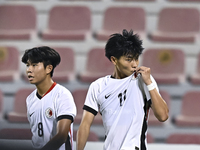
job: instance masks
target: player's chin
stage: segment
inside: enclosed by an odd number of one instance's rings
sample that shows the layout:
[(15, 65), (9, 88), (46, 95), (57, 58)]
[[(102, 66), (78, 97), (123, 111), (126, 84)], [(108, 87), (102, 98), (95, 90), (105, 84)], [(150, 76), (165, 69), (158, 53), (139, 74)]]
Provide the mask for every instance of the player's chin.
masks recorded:
[(37, 84), (33, 81), (35, 80), (29, 80), (29, 83), (32, 84)]

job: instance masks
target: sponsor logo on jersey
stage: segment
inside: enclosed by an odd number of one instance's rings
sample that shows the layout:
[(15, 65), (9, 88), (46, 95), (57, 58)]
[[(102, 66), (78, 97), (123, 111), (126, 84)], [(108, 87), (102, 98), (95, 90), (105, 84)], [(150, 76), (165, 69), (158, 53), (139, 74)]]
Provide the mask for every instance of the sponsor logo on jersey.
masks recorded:
[(53, 112), (51, 108), (47, 108), (45, 112), (46, 117), (48, 118), (52, 118), (53, 114)]
[(107, 94), (106, 96), (105, 94), (105, 99), (106, 99), (112, 94)]
[(34, 112), (30, 114), (30, 118), (34, 113)]

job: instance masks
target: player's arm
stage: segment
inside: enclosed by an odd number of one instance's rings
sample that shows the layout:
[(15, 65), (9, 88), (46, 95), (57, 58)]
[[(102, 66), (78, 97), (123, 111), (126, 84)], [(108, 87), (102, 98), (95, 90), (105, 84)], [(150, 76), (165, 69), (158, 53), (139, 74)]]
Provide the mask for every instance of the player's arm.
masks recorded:
[(150, 93), (152, 103), (151, 106), (152, 109), (156, 118), (160, 121), (163, 122), (167, 120), (168, 118), (168, 111), (169, 113), (168, 107), (166, 103), (163, 99), (158, 92), (156, 88), (152, 89), (154, 90), (149, 91)]
[[(156, 118), (160, 121), (163, 122), (167, 120), (168, 118), (168, 111), (169, 113), (168, 107), (166, 103), (163, 99), (158, 92), (156, 88), (153, 89), (149, 91), (151, 98), (152, 103), (151, 106), (152, 109)], [(144, 82), (147, 86), (151, 84), (152, 82), (150, 76), (150, 68), (148, 68), (146, 67), (142, 66), (138, 68), (137, 67), (136, 72), (141, 74), (142, 76), (142, 78)]]
[(76, 150), (83, 150), (85, 146), (90, 132), (90, 128), (94, 119), (95, 115), (92, 113), (86, 110), (84, 110), (81, 123), (77, 132), (76, 145)]
[(70, 131), (70, 126), (72, 122), (70, 119), (62, 119), (58, 121), (57, 124), (57, 133), (44, 147), (40, 150), (55, 150), (59, 148), (63, 143), (65, 143), (68, 137), (69, 129)]

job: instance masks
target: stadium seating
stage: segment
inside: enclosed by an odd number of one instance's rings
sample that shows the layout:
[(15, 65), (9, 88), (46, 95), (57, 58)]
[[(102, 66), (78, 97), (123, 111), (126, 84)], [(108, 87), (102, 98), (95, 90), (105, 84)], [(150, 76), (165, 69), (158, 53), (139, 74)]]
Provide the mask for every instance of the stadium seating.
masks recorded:
[(196, 71), (195, 73), (190, 75), (189, 78), (190, 82), (195, 85), (199, 85), (200, 83), (200, 52), (197, 56), (197, 64), (195, 70), (196, 68), (195, 72)]
[(68, 82), (75, 79), (75, 68), (74, 70), (75, 66), (74, 62), (75, 57), (73, 49), (66, 47), (52, 47), (60, 54), (61, 58), (61, 61), (59, 65), (55, 68), (53, 76), (53, 80), (57, 82)]
[(144, 39), (146, 35), (145, 31), (146, 27), (146, 15), (145, 10), (141, 7), (137, 7), (115, 6), (110, 6), (105, 12), (103, 18), (102, 27), (103, 28), (98, 31), (95, 32), (95, 36), (97, 40), (104, 41), (108, 39), (111, 34), (116, 33), (121, 33), (123, 29), (125, 29), (130, 30), (130, 29), (134, 30), (134, 33), (138, 33), (141, 37), (143, 39)]
[[(153, 110), (150, 110), (149, 118), (148, 121), (148, 125), (151, 126), (162, 126), (163, 124), (163, 122), (159, 122), (158, 120), (154, 115)], [(170, 111), (170, 104), (171, 100), (170, 96), (168, 92), (163, 90), (158, 91), (160, 92), (160, 94), (167, 104)]]
[(200, 118), (199, 113), (200, 115), (200, 108), (199, 110), (200, 103), (199, 99), (198, 99), (200, 95), (200, 91), (189, 91), (185, 93), (183, 97), (182, 102), (181, 110), (180, 114), (174, 117), (175, 124), (178, 126), (181, 126), (196, 127), (200, 126)]
[[(77, 89), (73, 91), (72, 94), (74, 98), (75, 103), (77, 108), (77, 114), (74, 121), (74, 124), (80, 124), (81, 122), (82, 117), (83, 113), (83, 108), (84, 104), (88, 89)], [(95, 118), (93, 122), (94, 125), (102, 125), (103, 123), (102, 124), (102, 119), (100, 113), (98, 113), (95, 117)]]
[(77, 109), (77, 114), (74, 121), (75, 124), (80, 124), (82, 118), (83, 112), (83, 107), (85, 100), (87, 92), (88, 89), (77, 89), (72, 92), (72, 93)]
[(20, 64), (19, 57), (19, 51), (15, 47), (7, 46), (1, 46), (0, 49), (0, 81), (3, 82), (10, 82), (18, 80), (20, 77), (19, 62)]
[(164, 48), (149, 48), (145, 50), (142, 59), (142, 65), (146, 66), (151, 68), (151, 73), (155, 79), (158, 84), (177, 84), (185, 82), (185, 75), (184, 71), (185, 65), (185, 56), (184, 52), (180, 49)]
[(16, 93), (14, 99), (14, 103), (13, 107), (14, 106), (12, 111), (7, 114), (8, 120), (8, 121), (12, 123), (16, 122), (23, 123), (28, 123), (27, 114), (26, 103), (26, 99), (29, 94), (31, 94), (31, 92), (35, 89), (29, 88), (21, 88), (23, 89), (19, 89)]
[(92, 48), (87, 55), (87, 60), (86, 69), (78, 75), (80, 76), (79, 77), (80, 81), (85, 82), (91, 82), (99, 78), (107, 75), (111, 75), (114, 69), (114, 67), (112, 63), (105, 57), (105, 52), (104, 48)]
[(166, 140), (166, 143), (171, 144), (200, 144), (200, 134), (186, 133), (185, 134), (181, 133), (174, 133), (170, 135), (169, 135)]
[(27, 40), (31, 39), (31, 36), (36, 35), (36, 16), (37, 14), (35, 8), (31, 5), (0, 5), (0, 21), (1, 19), (0, 28), (0, 39), (3, 40)]
[(89, 8), (85, 6), (54, 6), (50, 11), (49, 15), (48, 26), (45, 30), (41, 32), (42, 39), (47, 40), (85, 40), (88, 35), (90, 34), (91, 18), (91, 13)]
[(0, 139), (9, 139), (24, 140), (31, 140), (32, 134), (30, 129), (20, 128), (3, 128), (5, 129), (1, 129), (0, 132)]
[[(99, 141), (99, 137), (98, 136), (95, 132), (90, 130), (90, 131), (87, 141)], [(76, 140), (77, 134), (77, 130), (74, 130), (73, 133), (73, 138), (75, 142)]]
[(197, 36), (199, 36), (200, 26), (200, 15), (199, 10), (195, 8), (175, 7), (166, 7), (162, 9), (158, 15), (158, 18), (157, 29), (149, 34), (150, 35), (150, 39), (156, 42), (187, 42), (192, 43), (196, 41)]

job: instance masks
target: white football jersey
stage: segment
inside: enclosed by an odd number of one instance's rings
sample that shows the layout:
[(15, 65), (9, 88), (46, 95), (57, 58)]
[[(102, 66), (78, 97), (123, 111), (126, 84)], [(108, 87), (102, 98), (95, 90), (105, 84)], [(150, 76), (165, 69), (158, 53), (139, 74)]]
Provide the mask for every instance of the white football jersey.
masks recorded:
[[(56, 135), (57, 125), (57, 121), (63, 119), (63, 118), (70, 119), (73, 123), (74, 118), (76, 115), (76, 108), (73, 97), (69, 90), (62, 86), (54, 82), (54, 83), (47, 93), (42, 97), (37, 93), (37, 89), (36, 89), (26, 98), (27, 112), (28, 120), (29, 120), (32, 133), (32, 142), (34, 149), (39, 149), (41, 148), (47, 143)], [(58, 149), (61, 150), (73, 150), (73, 124), (72, 122), (71, 126), (66, 143), (65, 143)]]
[[(142, 79), (141, 75), (138, 75), (136, 78), (133, 73), (132, 75), (123, 79), (115, 79), (110, 77), (112, 76), (107, 76), (99, 79), (93, 82), (90, 86), (88, 91), (83, 109), (84, 109), (96, 115), (98, 111), (101, 113), (106, 137), (104, 145), (104, 150), (147, 150), (146, 144), (147, 124), (148, 114), (151, 103), (151, 99), (150, 94), (145, 84)], [(156, 82), (151, 75), (152, 82), (156, 85), (157, 91), (158, 89)]]

